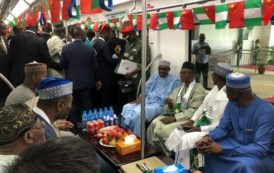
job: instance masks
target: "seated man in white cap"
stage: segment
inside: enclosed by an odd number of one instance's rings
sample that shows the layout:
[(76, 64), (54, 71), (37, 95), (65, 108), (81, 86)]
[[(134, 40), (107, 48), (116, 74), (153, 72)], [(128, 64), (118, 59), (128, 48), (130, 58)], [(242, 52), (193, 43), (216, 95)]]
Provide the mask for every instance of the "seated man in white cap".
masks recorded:
[(5, 102), (5, 106), (13, 104), (22, 103), (24, 103), (29, 100), (35, 97), (36, 97), (36, 95), (35, 90), (38, 85), (47, 75), (47, 67), (45, 63), (31, 62), (33, 63), (29, 63), (24, 66), (24, 70), (25, 76), (24, 83), (16, 87), (8, 96)]
[(180, 124), (188, 122), (195, 112), (199, 107), (201, 105), (206, 94), (204, 88), (200, 84), (195, 82), (195, 65), (190, 62), (184, 62), (182, 68), (180, 72), (180, 79), (184, 82), (182, 86), (174, 89), (169, 97), (165, 101), (165, 111), (163, 115), (158, 117), (153, 120), (147, 130), (147, 141), (151, 144), (156, 146), (168, 155), (171, 154), (166, 149), (164, 144), (167, 139), (172, 131)]
[(205, 153), (205, 166), (202, 171), (204, 173), (215, 173), (219, 172), (226, 173), (273, 173), (274, 167), (274, 115), (274, 109), (272, 105), (255, 96), (252, 92), (250, 85), (250, 80), (249, 76), (239, 73), (232, 73), (226, 76), (226, 91), (229, 101), (225, 109), (224, 114), (218, 126), (196, 143), (196, 146), (200, 152)]
[(189, 162), (189, 150), (195, 146), (195, 142), (199, 140), (210, 131), (218, 125), (228, 101), (225, 90), (226, 76), (227, 74), (232, 73), (232, 67), (225, 63), (218, 63), (215, 67), (212, 76), (214, 86), (210, 92), (207, 95), (203, 101), (202, 105), (197, 109), (191, 119), (187, 123), (180, 125), (175, 129), (174, 129), (169, 137), (165, 143), (167, 149), (171, 151), (173, 150), (181, 157), (175, 157), (183, 160), (177, 160), (180, 162), (188, 169)]
[[(164, 100), (169, 96), (173, 89), (177, 88), (181, 84), (180, 80), (176, 77), (170, 74), (169, 75), (170, 67), (170, 62), (165, 60), (160, 60), (158, 68), (158, 74), (153, 74), (146, 83), (145, 95), (146, 101), (145, 109), (146, 115), (146, 121), (151, 122), (155, 117), (163, 112), (164, 108)], [(140, 97), (134, 102), (124, 105), (121, 115), (122, 115), (122, 120), (121, 125), (126, 128), (132, 130), (136, 135), (140, 136), (141, 132), (141, 125), (140, 121), (141, 109), (140, 101), (141, 101)]]
[(14, 105), (7, 106), (0, 108), (0, 172), (3, 173), (3, 167), (8, 165), (10, 163), (24, 150), (30, 145), (34, 143), (43, 142), (45, 141), (45, 127), (43, 123), (38, 119), (36, 114), (27, 106), (23, 104), (16, 104)]
[[(46, 138), (49, 139), (55, 139), (61, 135), (59, 130), (54, 124), (55, 121), (61, 119), (65, 119), (69, 112), (71, 108), (72, 100), (72, 82), (68, 80), (66, 80), (59, 78), (48, 77), (42, 81), (37, 88), (37, 90), (39, 98), (37, 105), (38, 106), (33, 108), (33, 109), (46, 124)], [(72, 128), (73, 124), (67, 121), (65, 122), (69, 124), (67, 124), (67, 128)]]

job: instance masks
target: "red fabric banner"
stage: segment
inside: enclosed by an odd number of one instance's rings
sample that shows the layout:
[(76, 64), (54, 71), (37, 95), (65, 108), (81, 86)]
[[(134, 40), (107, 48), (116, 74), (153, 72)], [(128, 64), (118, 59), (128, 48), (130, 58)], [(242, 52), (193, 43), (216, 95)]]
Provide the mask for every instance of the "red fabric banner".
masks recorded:
[(181, 21), (181, 26), (182, 30), (193, 30), (195, 27), (194, 23), (194, 19), (192, 11), (192, 9), (188, 9), (186, 10), (182, 10)]
[(240, 28), (244, 27), (244, 1), (240, 1), (238, 2), (231, 3), (229, 4), (228, 13), (229, 27), (232, 28)]
[(167, 20), (168, 24), (168, 28), (170, 29), (174, 29), (174, 17), (173, 12), (166, 12)]
[(61, 6), (60, 4), (60, 0), (52, 0), (52, 3), (50, 5), (51, 19), (52, 23), (59, 23), (60, 21), (60, 10)]
[(263, 0), (263, 8), (262, 6), (263, 10), (263, 17), (264, 25), (267, 25), (269, 22), (271, 18), (274, 14), (274, 0)]

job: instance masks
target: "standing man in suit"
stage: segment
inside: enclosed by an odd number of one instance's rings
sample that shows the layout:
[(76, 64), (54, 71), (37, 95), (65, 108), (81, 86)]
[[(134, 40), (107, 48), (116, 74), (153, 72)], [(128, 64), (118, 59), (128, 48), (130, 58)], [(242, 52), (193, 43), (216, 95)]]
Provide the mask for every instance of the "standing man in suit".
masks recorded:
[(24, 79), (24, 65), (33, 61), (42, 62), (46, 64), (49, 67), (53, 68), (57, 70), (62, 70), (62, 69), (59, 64), (55, 62), (51, 59), (47, 45), (47, 44), (42, 38), (37, 36), (35, 30), (36, 32), (36, 27), (27, 27), (26, 31), (23, 31), (17, 34), (11, 39), (9, 51), (9, 56), (11, 63), (11, 81), (12, 83), (15, 87), (23, 83)]
[(94, 48), (84, 43), (85, 36), (85, 32), (79, 27), (74, 30), (74, 36), (75, 40), (70, 44), (65, 46), (62, 51), (61, 58), (60, 62), (65, 71), (65, 75), (66, 79), (73, 81), (73, 98), (72, 109), (68, 118), (74, 125), (76, 128), (77, 122), (81, 122), (81, 115), (84, 110), (89, 110), (92, 106), (91, 102), (93, 98), (92, 94), (92, 90), (96, 88), (97, 90), (101, 88), (101, 84), (95, 50)]
[[(6, 26), (3, 21), (0, 21), (0, 73), (6, 77), (7, 79), (9, 76), (9, 63), (7, 53), (7, 44), (5, 36), (6, 28)], [(6, 83), (4, 83), (0, 78), (0, 107), (4, 105), (5, 100), (11, 90)]]
[(120, 61), (120, 59), (116, 56), (112, 56), (109, 46), (110, 45), (106, 42), (111, 38), (112, 31), (111, 27), (108, 25), (102, 25), (101, 28), (99, 37), (95, 40), (92, 43), (95, 49), (96, 49), (98, 62), (99, 64), (99, 68), (102, 70), (101, 73), (102, 89), (101, 87), (99, 97), (101, 101), (98, 106), (101, 107), (106, 107), (113, 106), (114, 102), (114, 94), (113, 89), (115, 86), (115, 82), (114, 84), (115, 78), (115, 74), (114, 72), (115, 68)]

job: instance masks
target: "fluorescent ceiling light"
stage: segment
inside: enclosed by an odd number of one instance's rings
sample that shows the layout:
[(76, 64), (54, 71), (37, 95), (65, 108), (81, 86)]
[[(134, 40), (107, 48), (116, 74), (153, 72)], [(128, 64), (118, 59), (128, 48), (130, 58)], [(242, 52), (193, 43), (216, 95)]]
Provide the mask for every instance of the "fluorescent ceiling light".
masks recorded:
[(30, 4), (31, 4), (36, 0), (25, 0)]
[(113, 0), (113, 5), (117, 5), (128, 2), (133, 1), (131, 0)]
[[(29, 5), (24, 2), (24, 0), (19, 0), (19, 1), (13, 9), (12, 12), (12, 14), (16, 17), (20, 16), (23, 12), (29, 8)], [(32, 0), (27, 0), (30, 1), (34, 1)]]

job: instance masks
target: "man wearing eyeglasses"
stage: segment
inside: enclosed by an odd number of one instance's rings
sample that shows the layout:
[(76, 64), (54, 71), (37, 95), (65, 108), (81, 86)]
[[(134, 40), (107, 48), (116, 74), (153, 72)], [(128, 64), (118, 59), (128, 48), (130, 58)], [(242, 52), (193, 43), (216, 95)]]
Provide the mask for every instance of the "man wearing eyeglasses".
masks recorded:
[(17, 105), (12, 105), (0, 108), (0, 172), (2, 172), (3, 167), (8, 164), (22, 152), (28, 145), (36, 143), (45, 141), (45, 125), (37, 118), (37, 114), (30, 110), (28, 106), (23, 104), (15, 104)]

